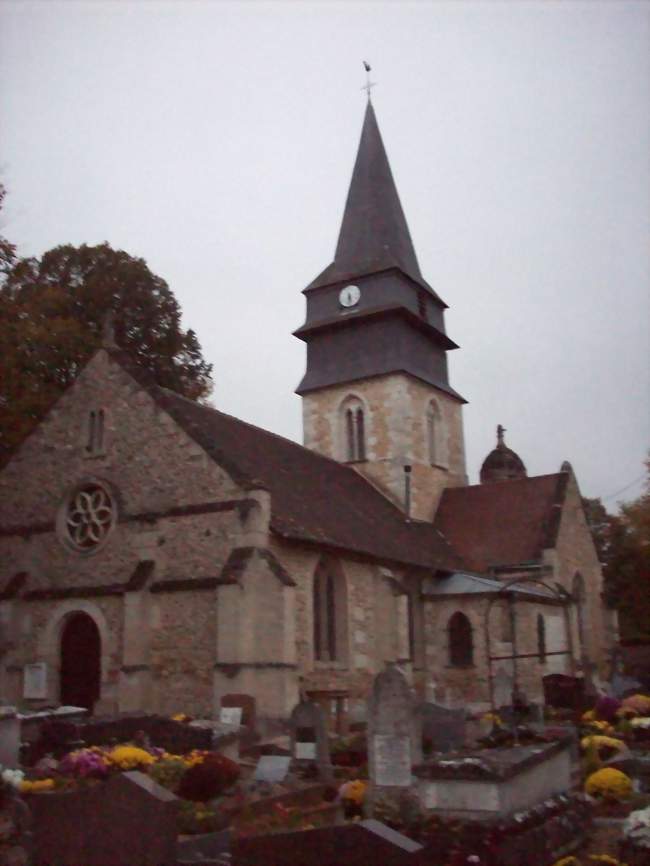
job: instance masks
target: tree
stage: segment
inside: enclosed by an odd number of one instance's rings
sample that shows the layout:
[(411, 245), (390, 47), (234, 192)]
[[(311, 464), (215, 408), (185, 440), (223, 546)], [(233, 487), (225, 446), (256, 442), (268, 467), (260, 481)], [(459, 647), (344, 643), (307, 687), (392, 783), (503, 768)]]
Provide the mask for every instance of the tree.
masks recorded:
[[(15, 245), (11, 244), (6, 238), (0, 235), (0, 279), (11, 267), (15, 260)], [(0, 211), (1, 211), (6, 192), (4, 186), (0, 183)]]
[(41, 419), (49, 407), (73, 380), (101, 342), (102, 328), (108, 312), (112, 314), (116, 343), (124, 349), (163, 386), (196, 400), (206, 398), (211, 389), (211, 365), (204, 360), (195, 332), (181, 329), (179, 305), (166, 282), (151, 272), (143, 259), (134, 257), (105, 243), (98, 246), (59, 246), (45, 253), (41, 258), (9, 258), (0, 292), (0, 351), (3, 362), (0, 369), (0, 461)]
[(599, 499), (583, 501), (591, 531), (603, 567), (604, 579), (604, 596), (606, 603), (618, 610), (621, 638), (627, 640), (650, 640), (650, 457), (646, 462), (648, 474), (645, 492), (635, 500), (621, 505), (620, 513), (616, 515), (608, 514)]

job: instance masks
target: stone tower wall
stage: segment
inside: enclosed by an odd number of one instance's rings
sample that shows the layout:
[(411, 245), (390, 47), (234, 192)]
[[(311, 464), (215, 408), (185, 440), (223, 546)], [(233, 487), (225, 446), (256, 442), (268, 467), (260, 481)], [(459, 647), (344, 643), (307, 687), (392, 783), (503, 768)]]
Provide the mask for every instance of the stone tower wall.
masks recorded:
[[(392, 374), (333, 387), (303, 395), (303, 425), (305, 446), (341, 462), (346, 460), (345, 427), (340, 406), (348, 396), (357, 396), (365, 406), (366, 460), (351, 464), (393, 501), (403, 507), (405, 490), (404, 465), (411, 464), (411, 517), (432, 521), (442, 490), (446, 487), (467, 485), (462, 417), (462, 405), (444, 392), (406, 374)], [(431, 400), (435, 400), (441, 413), (446, 455), (445, 465), (430, 465), (427, 426), (427, 411)]]

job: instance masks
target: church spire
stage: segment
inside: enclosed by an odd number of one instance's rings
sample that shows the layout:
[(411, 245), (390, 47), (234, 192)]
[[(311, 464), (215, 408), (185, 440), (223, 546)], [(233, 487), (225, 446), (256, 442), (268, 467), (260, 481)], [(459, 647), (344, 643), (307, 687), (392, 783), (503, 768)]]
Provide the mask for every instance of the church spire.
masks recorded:
[(336, 249), (334, 261), (308, 288), (315, 288), (337, 281), (396, 267), (436, 296), (422, 276), (410, 234), (378, 126), (372, 102), (368, 100), (357, 154)]

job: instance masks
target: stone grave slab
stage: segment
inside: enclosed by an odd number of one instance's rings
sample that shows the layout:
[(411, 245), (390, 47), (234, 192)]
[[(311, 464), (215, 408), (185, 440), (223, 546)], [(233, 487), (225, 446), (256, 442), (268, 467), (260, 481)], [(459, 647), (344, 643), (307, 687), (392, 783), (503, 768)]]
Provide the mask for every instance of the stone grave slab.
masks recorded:
[(422, 718), (417, 708), (414, 694), (402, 672), (395, 665), (391, 665), (376, 677), (369, 702), (368, 721), (368, 762), (370, 779), (376, 787), (406, 787), (411, 784), (411, 764), (420, 762), (422, 757)]
[(311, 866), (367, 866), (372, 863), (384, 866), (421, 866), (423, 849), (421, 845), (375, 820), (366, 820), (356, 823), (295, 832), (241, 838), (232, 842), (233, 866)]
[(254, 780), (272, 783), (279, 783), (283, 781), (288, 773), (291, 761), (291, 756), (273, 755), (262, 755), (259, 759), (253, 775)]
[(220, 863), (226, 864), (230, 863), (231, 842), (231, 830), (223, 830), (216, 832), (186, 837), (179, 840), (177, 848), (177, 866), (186, 866), (197, 863), (205, 864)]
[(464, 708), (450, 709), (432, 702), (426, 702), (419, 707), (422, 718), (422, 729), (423, 741), (432, 751), (444, 753), (464, 748), (466, 740), (466, 716)]
[(539, 744), (461, 753), (449, 759), (431, 759), (413, 769), (418, 781), (418, 792), (421, 804), (425, 810), (446, 816), (483, 820), (533, 807), (552, 796), (568, 792), (571, 785), (571, 743), (568, 737), (550, 744)]
[(176, 820), (179, 802), (175, 795), (160, 786), (144, 773), (134, 771), (115, 775), (106, 782), (80, 791), (61, 792), (33, 797), (30, 804), (33, 815), (34, 839), (34, 866), (110, 866), (176, 866)]

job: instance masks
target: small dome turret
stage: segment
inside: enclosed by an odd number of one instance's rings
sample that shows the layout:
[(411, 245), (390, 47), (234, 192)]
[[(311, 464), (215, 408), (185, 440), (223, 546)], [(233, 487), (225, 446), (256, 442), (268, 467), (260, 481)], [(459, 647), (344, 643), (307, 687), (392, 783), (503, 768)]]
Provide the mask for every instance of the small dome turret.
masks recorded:
[(505, 444), (504, 437), (505, 429), (499, 424), (497, 428), (497, 447), (491, 451), (483, 462), (480, 472), (480, 480), (481, 484), (497, 481), (502, 481), (523, 478), (527, 477), (527, 470), (521, 458)]

